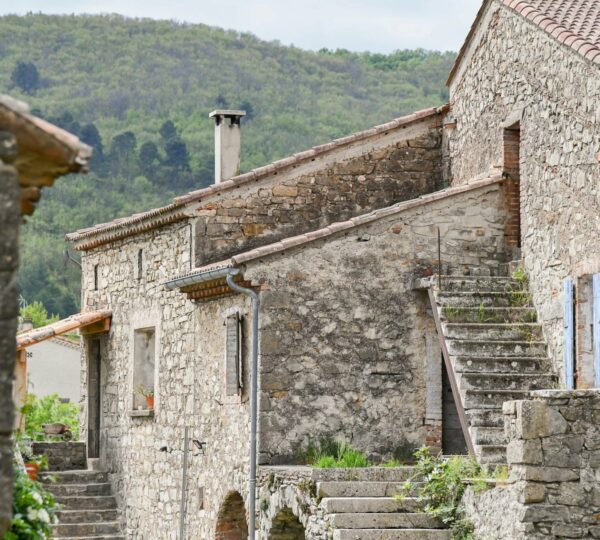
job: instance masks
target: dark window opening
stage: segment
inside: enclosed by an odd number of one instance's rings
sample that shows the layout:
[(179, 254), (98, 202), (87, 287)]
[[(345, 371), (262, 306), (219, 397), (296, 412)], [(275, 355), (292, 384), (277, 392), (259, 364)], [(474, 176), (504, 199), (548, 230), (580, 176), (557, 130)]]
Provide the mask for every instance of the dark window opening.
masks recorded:
[(137, 279), (140, 280), (142, 279), (143, 269), (143, 251), (141, 248), (138, 252), (137, 265)]
[(518, 122), (504, 129), (503, 134), (503, 175), (506, 179), (506, 185), (507, 205), (509, 213), (509, 218), (506, 231), (506, 238), (508, 247), (521, 247), (521, 213), (520, 202), (521, 198), (520, 187), (521, 170), (520, 165), (521, 136), (520, 123)]
[(94, 266), (94, 290), (98, 291), (99, 280), (98, 275), (99, 265), (97, 264), (95, 265)]

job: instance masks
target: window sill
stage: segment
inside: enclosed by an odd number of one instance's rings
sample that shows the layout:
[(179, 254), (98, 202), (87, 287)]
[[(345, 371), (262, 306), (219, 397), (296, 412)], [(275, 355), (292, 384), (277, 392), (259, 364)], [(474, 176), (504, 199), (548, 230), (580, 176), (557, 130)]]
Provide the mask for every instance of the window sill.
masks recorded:
[(152, 409), (144, 409), (140, 410), (131, 410), (129, 413), (130, 417), (153, 417), (154, 415), (154, 410)]

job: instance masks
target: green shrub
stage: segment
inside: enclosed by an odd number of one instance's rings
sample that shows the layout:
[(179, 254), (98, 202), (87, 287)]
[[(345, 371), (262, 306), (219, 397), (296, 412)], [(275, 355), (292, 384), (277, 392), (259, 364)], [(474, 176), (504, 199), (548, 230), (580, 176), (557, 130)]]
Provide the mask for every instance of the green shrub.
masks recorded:
[[(466, 479), (478, 490), (486, 487), (484, 470), (473, 458), (458, 456), (447, 458), (432, 456), (428, 448), (423, 447), (414, 454), (417, 460), (415, 465), (417, 472), (415, 476), (415, 481), (422, 481), (422, 484), (417, 484), (417, 495), (425, 504), (425, 511), (430, 515), (438, 519), (451, 529), (453, 540), (473, 540), (473, 526), (464, 516), (464, 511), (461, 505), (461, 500), (467, 485)], [(400, 498), (405, 497), (415, 486), (411, 480), (404, 484)]]
[(25, 435), (32, 440), (43, 440), (42, 424), (61, 423), (68, 425), (73, 435), (74, 440), (79, 440), (79, 416), (80, 410), (78, 404), (70, 403), (63, 403), (58, 395), (54, 394), (40, 398), (32, 394), (28, 394), (26, 402), (22, 409), (25, 419)]
[(43, 489), (39, 482), (31, 480), (24, 471), (19, 468), (15, 468), (15, 480), (13, 490), (13, 517), (10, 530), (4, 535), (4, 540), (45, 540), (51, 538), (52, 525), (58, 522), (56, 515), (60, 508), (56, 502), (53, 495)]

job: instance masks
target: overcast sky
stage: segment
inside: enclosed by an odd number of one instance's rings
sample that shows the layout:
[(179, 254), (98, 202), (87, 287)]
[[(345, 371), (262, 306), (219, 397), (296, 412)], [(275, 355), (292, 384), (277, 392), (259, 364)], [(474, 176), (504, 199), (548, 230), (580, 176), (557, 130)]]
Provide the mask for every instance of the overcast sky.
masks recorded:
[(28, 0), (0, 0), (0, 14), (36, 12), (59, 14), (84, 13), (118, 13), (129, 16), (203, 23), (224, 28), (250, 32), (265, 40), (278, 40), (285, 44), (293, 44), (305, 49), (344, 48), (355, 51), (391, 52), (396, 49), (423, 47), (427, 49), (458, 50), (468, 31), (482, 0), (168, 0)]

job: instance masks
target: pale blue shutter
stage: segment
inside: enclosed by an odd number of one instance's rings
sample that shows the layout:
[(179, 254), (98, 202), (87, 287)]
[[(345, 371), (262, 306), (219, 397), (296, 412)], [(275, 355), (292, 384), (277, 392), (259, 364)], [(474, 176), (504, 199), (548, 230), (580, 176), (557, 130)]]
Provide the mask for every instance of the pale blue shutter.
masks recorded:
[(593, 274), (593, 316), (592, 314), (593, 335), (594, 371), (595, 387), (600, 389), (600, 274)]
[(574, 285), (571, 279), (564, 280), (564, 356), (565, 378), (565, 384), (567, 389), (574, 389), (574, 351), (575, 347), (574, 338), (575, 334), (574, 321)]

